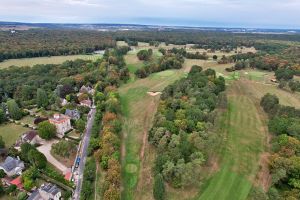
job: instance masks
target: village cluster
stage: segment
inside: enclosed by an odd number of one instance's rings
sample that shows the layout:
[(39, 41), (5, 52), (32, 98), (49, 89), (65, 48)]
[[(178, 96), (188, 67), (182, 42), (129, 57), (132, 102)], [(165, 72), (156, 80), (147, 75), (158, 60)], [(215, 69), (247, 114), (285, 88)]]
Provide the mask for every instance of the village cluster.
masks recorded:
[[(20, 136), (12, 147), (15, 151), (21, 152), (22, 145), (26, 143), (36, 147), (36, 149), (44, 155), (49, 163), (58, 171), (63, 174), (66, 181), (76, 184), (76, 174), (78, 177), (78, 172), (76, 172), (80, 161), (81, 147), (81, 142), (87, 121), (90, 117), (89, 112), (93, 105), (92, 98), (94, 94), (94, 89), (88, 86), (82, 86), (76, 95), (79, 97), (85, 95), (89, 98), (83, 98), (78, 102), (78, 107), (84, 107), (87, 113), (82, 113), (77, 109), (71, 109), (67, 108), (70, 102), (64, 98), (59, 99), (61, 106), (66, 108), (63, 113), (55, 112), (48, 117), (41, 116), (30, 110), (28, 110), (31, 116), (35, 116), (34, 125), (26, 123), (26, 127), (31, 128)], [(55, 181), (49, 181), (45, 180), (39, 187), (34, 187), (29, 191), (24, 189), (24, 185), (22, 179), (22, 174), (26, 171), (29, 166), (18, 156), (11, 156), (8, 149), (2, 148), (0, 152), (3, 162), (0, 162), (0, 170), (2, 185), (7, 188), (10, 187), (27, 194), (25, 199), (32, 200), (47, 200), (51, 199), (56, 200), (61, 199), (62, 195), (62, 188), (55, 183)], [(76, 147), (76, 159), (72, 159), (73, 165), (70, 167), (66, 166), (54, 157), (51, 154), (51, 145), (64, 140), (68, 141), (70, 140), (77, 144)], [(38, 124), (46, 121), (55, 126), (55, 132), (56, 136), (51, 140), (43, 139), (39, 134)], [(82, 119), (84, 117), (84, 126), (83, 130), (78, 130), (77, 127), (71, 126), (78, 120)], [(10, 119), (9, 118), (10, 123), (18, 123), (20, 122)], [(76, 132), (78, 136), (68, 135), (72, 132)], [(9, 116), (8, 109), (5, 113)]]

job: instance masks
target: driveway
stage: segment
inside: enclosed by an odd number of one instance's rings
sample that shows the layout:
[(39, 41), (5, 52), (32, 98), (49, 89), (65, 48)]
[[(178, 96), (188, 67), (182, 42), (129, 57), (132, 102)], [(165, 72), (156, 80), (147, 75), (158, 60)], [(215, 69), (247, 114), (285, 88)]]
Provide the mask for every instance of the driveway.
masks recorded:
[(42, 145), (37, 148), (39, 151), (45, 155), (48, 161), (49, 162), (53, 165), (63, 173), (66, 173), (68, 170), (68, 168), (57, 160), (57, 159), (52, 156), (51, 153), (50, 154), (52, 144), (59, 142), (57, 141), (59, 140), (50, 140), (52, 141), (47, 141)]

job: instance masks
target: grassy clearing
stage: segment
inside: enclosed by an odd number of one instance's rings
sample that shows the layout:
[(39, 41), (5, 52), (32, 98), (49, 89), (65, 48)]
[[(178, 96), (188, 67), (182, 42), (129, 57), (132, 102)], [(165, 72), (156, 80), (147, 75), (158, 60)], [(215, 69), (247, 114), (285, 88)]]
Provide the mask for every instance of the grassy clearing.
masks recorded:
[(123, 41), (117, 41), (117, 46), (121, 46), (120, 47), (124, 46), (128, 46), (127, 42)]
[(300, 94), (298, 93), (292, 93), (292, 92), (280, 89), (275, 85), (271, 84), (265, 84), (264, 82), (260, 82), (252, 81), (245, 79), (240, 80), (244, 83), (243, 85), (245, 88), (245, 92), (246, 92), (258, 101), (267, 93), (275, 94), (279, 99), (281, 104), (289, 106), (293, 106), (299, 108), (300, 108)]
[(260, 153), (264, 151), (264, 141), (268, 133), (265, 128), (264, 120), (264, 116), (260, 115), (260, 109), (249, 94), (245, 92), (242, 82), (236, 81), (229, 87), (228, 92), (229, 107), (227, 112), (221, 117), (219, 133), (223, 134), (222, 137), (223, 144), (219, 150), (221, 159), (220, 170), (211, 177), (204, 185), (200, 197), (197, 199), (204, 200), (244, 200), (247, 198), (258, 169), (258, 164)]
[(6, 147), (8, 147), (12, 146), (21, 135), (31, 129), (21, 126), (22, 125), (17, 125), (13, 123), (8, 123), (0, 126), (0, 134), (2, 137), (6, 145)]
[(27, 124), (34, 125), (34, 122), (35, 118), (28, 115), (28, 116), (23, 117), (20, 121), (21, 122)]
[(13, 65), (18, 66), (33, 66), (39, 64), (60, 64), (68, 60), (75, 60), (77, 59), (90, 60), (94, 61), (102, 57), (102, 56), (98, 54), (93, 54), (95, 55), (74, 55), (60, 56), (42, 57), (32, 58), (12, 59), (1, 62), (0, 63), (0, 69), (8, 68), (8, 67)]

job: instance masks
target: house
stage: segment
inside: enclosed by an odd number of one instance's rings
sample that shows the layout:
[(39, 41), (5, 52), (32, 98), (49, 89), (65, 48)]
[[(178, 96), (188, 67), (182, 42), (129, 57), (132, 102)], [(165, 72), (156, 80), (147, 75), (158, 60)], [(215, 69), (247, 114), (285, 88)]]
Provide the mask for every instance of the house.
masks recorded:
[(10, 184), (12, 185), (16, 185), (18, 189), (23, 189), (23, 186), (21, 176), (18, 176), (18, 177), (11, 181)]
[(51, 124), (55, 125), (57, 134), (57, 137), (62, 138), (66, 132), (67, 132), (72, 129), (70, 119), (70, 117), (66, 115), (60, 114), (54, 114), (53, 118), (50, 118), (49, 121)]
[(76, 109), (72, 110), (70, 109), (66, 109), (65, 114), (66, 115), (70, 117), (71, 119), (76, 120), (80, 119), (80, 114), (78, 110)]
[(60, 99), (61, 101), (61, 106), (64, 106), (68, 104), (68, 101), (66, 99), (62, 98)]
[(45, 183), (47, 184), (43, 184), (40, 188), (36, 190), (31, 194), (27, 200), (59, 200), (61, 197), (61, 191), (57, 186), (50, 183)]
[(82, 93), (87, 93), (93, 95), (94, 95), (95, 91), (94, 89), (88, 86), (87, 87), (83, 85), (80, 89), (79, 92)]
[(15, 149), (20, 150), (22, 144), (27, 143), (31, 144), (32, 145), (33, 145), (37, 144), (40, 138), (39, 137), (36, 131), (32, 130), (31, 130), (29, 131), (28, 131), (22, 135), (18, 141), (16, 142)]
[(80, 105), (82, 106), (91, 107), (92, 105), (92, 101), (88, 99), (89, 100), (84, 100), (80, 101)]
[(15, 158), (8, 156), (3, 163), (0, 164), (0, 169), (4, 170), (5, 173), (9, 176), (20, 175), (22, 174), (22, 170), (25, 168), (24, 164), (25, 163), (18, 158)]

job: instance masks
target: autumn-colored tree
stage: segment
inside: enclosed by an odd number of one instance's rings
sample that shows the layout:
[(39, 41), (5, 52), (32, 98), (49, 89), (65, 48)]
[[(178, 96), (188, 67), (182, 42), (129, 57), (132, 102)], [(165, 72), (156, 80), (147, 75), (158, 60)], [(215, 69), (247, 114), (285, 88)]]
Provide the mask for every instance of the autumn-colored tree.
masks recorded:
[(115, 187), (116, 186), (110, 185), (108, 189), (104, 192), (104, 199), (107, 200), (118, 200), (122, 199), (120, 197), (120, 189)]
[(89, 99), (89, 95), (84, 93), (82, 94), (80, 94), (78, 98), (78, 99), (80, 102), (84, 100), (88, 100)]
[(104, 124), (108, 124), (107, 123), (116, 119), (117, 119), (117, 115), (113, 113), (109, 112), (106, 112), (103, 117), (103, 120), (102, 120)]

